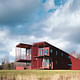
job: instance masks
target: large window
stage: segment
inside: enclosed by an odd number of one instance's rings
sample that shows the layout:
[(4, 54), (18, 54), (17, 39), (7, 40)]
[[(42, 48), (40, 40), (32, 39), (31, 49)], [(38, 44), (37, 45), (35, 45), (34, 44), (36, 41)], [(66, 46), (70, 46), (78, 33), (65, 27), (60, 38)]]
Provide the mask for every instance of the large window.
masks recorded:
[(48, 55), (48, 49), (44, 49), (44, 55)]
[(27, 59), (29, 59), (30, 61), (31, 57), (31, 49), (27, 49)]
[(16, 58), (19, 59), (26, 59), (26, 55), (25, 57), (26, 52), (26, 48), (18, 48), (17, 46), (16, 51)]
[(39, 52), (40, 56), (44, 55), (48, 55), (48, 49), (43, 48), (39, 48)]
[(26, 54), (26, 49), (25, 48), (21, 48), (21, 52), (22, 54)]
[(42, 66), (45, 67), (49, 67), (49, 59), (43, 59), (43, 61)]

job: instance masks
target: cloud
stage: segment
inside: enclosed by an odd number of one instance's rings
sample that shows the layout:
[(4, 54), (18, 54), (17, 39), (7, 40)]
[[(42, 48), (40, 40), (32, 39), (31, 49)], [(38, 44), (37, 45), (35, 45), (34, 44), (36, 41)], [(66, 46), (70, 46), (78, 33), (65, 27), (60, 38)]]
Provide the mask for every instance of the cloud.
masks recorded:
[(51, 9), (55, 8), (54, 0), (48, 0), (43, 4), (45, 9), (45, 10), (49, 11), (47, 10)]
[[(45, 36), (50, 37), (49, 39), (53, 40), (55, 42), (56, 39), (58, 43), (59, 42), (60, 45), (56, 46), (60, 48), (62, 47), (60, 46), (64, 46), (62, 48), (70, 53), (72, 50), (78, 51), (79, 52), (80, 50), (77, 50), (77, 48), (79, 49), (80, 47), (78, 46), (80, 43), (79, 32), (80, 34), (80, 14), (79, 16), (80, 12), (80, 7), (79, 3), (80, 1), (78, 0), (74, 1), (76, 0), (67, 0), (67, 1), (64, 5), (64, 6), (57, 8), (55, 12), (53, 13), (48, 14), (48, 17), (43, 21), (42, 22), (43, 26), (44, 25), (43, 29)], [(77, 6), (74, 6), (75, 2)], [(71, 49), (66, 49), (69, 48)], [(67, 47), (68, 46), (70, 47)]]
[(13, 25), (17, 24), (24, 23), (28, 21), (31, 21), (31, 15), (32, 17), (35, 12), (35, 10), (36, 10), (40, 7), (41, 1), (39, 0), (6, 0), (8, 1), (2, 0), (4, 1), (0, 0), (0, 25), (7, 25), (5, 24), (9, 25), (12, 24), (10, 25), (15, 24)]
[[(7, 1), (1, 0), (0, 7), (1, 5), (2, 9), (0, 9), (0, 16), (1, 22), (0, 24), (6, 25), (6, 26), (0, 26), (1, 27), (0, 30), (0, 52), (2, 51), (6, 51), (8, 55), (14, 57), (15, 55), (15, 48), (16, 44), (20, 43), (20, 42), (24, 43), (28, 43), (32, 44), (34, 42), (42, 41), (46, 41), (59, 48), (66, 51), (67, 52), (71, 53), (72, 50), (74, 50), (79, 53), (80, 51), (80, 40), (79, 36), (80, 30), (80, 9), (79, 0), (76, 0), (76, 3), (75, 0), (67, 0), (67, 1), (63, 6), (57, 7), (56, 6), (53, 0), (48, 0), (40, 6), (40, 2), (41, 1), (37, 0), (37, 2), (34, 0), (30, 1), (26, 0), (9, 0)], [(36, 18), (36, 22), (35, 20), (32, 16), (30, 19), (30, 16), (34, 14), (31, 13), (35, 13), (35, 12), (39, 13), (33, 17), (41, 19), (38, 22)], [(53, 12), (49, 12), (48, 14), (48, 10), (56, 8), (57, 9)], [(15, 26), (8, 26), (6, 24), (18, 24)], [(38, 12), (37, 10), (38, 7), (40, 11)], [(30, 20), (34, 22), (31, 24)], [(77, 6), (73, 6), (75, 5), (75, 2)], [(43, 19), (40, 17), (44, 17)], [(46, 15), (46, 17), (43, 16)], [(4, 7), (3, 5), (4, 3)], [(15, 3), (15, 7), (14, 5)], [(43, 10), (42, 8), (43, 6)], [(36, 7), (37, 5), (37, 8)], [(26, 22), (27, 21), (29, 22)]]

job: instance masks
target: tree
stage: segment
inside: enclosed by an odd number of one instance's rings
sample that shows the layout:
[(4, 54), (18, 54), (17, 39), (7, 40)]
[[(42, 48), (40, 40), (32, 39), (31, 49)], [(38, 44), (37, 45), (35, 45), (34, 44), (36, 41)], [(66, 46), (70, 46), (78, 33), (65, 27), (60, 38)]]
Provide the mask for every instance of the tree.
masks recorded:
[(79, 59), (80, 61), (80, 54), (77, 54), (77, 59)]
[(2, 57), (1, 61), (2, 59), (2, 64), (8, 64), (9, 63), (9, 59), (8, 56), (6, 56)]
[(8, 64), (10, 63), (6, 64), (6, 69), (9, 70), (10, 68), (10, 64)]
[(9, 59), (8, 56), (5, 56), (1, 58), (1, 62), (2, 60), (1, 64), (2, 62), (2, 69), (10, 69)]
[(71, 54), (73, 56), (80, 60), (80, 53), (78, 53), (74, 51), (72, 51)]

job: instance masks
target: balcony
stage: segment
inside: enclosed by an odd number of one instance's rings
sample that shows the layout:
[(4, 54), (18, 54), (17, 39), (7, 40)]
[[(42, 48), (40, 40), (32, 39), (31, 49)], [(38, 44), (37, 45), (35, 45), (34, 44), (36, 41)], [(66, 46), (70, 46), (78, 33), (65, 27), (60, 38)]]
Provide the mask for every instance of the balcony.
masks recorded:
[(31, 49), (26, 50), (28, 49), (25, 48), (22, 48), (16, 47), (16, 62), (28, 62), (29, 61), (30, 63), (31, 57), (29, 50)]

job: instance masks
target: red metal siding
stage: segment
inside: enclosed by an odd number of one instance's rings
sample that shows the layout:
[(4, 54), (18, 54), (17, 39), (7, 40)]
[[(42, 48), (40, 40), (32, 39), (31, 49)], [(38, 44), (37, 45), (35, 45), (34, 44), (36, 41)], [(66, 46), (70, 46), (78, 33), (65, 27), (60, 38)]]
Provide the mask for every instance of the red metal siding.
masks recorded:
[(37, 59), (37, 63), (36, 66), (37, 64), (37, 69), (40, 69), (42, 66), (42, 59), (38, 58), (40, 59)]
[(36, 66), (37, 62), (37, 59), (34, 57), (37, 56), (38, 50), (38, 48), (36, 47), (32, 47), (31, 52), (31, 69), (37, 69), (37, 64)]
[(16, 67), (16, 70), (24, 70), (24, 67)]
[(70, 56), (71, 58), (72, 65), (71, 69), (74, 70), (80, 70), (80, 60), (77, 59), (72, 56)]

